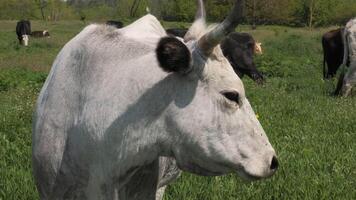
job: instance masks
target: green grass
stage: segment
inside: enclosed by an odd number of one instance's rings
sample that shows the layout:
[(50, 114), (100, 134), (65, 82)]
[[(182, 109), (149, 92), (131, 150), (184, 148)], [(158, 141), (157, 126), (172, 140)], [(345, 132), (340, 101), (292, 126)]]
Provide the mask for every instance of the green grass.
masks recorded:
[[(338, 98), (331, 96), (336, 80), (326, 81), (322, 80), (322, 61), (321, 36), (327, 29), (310, 30), (301, 28), (292, 28), (276, 26), (259, 27), (253, 31), (248, 30), (246, 26), (241, 26), (237, 30), (250, 32), (259, 41), (263, 43), (264, 54), (256, 58), (257, 67), (267, 76), (267, 83), (262, 87), (255, 84), (247, 77), (243, 79), (249, 99), (279, 157), (280, 168), (273, 178), (252, 183), (243, 181), (235, 175), (216, 177), (200, 177), (186, 173), (167, 189), (165, 200), (202, 200), (271, 199), (356, 199), (356, 98)], [(66, 21), (53, 24), (45, 24), (33, 21), (33, 30), (49, 29), (52, 37), (48, 39), (30, 40), (30, 46), (26, 48), (19, 46), (14, 31), (15, 21), (0, 21), (0, 91), (0, 200), (38, 199), (31, 172), (31, 120), (33, 107), (39, 91), (55, 57), (63, 45), (85, 26), (79, 21)], [(167, 27), (184, 26), (189, 24), (164, 23)]]

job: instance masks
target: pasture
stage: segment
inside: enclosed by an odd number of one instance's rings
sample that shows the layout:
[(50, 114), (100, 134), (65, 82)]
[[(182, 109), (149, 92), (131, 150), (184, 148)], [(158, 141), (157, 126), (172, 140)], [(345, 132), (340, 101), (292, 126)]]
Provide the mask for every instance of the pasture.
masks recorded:
[[(166, 190), (165, 200), (212, 200), (261, 199), (356, 199), (356, 98), (336, 98), (331, 95), (337, 80), (326, 81), (322, 80), (322, 59), (321, 34), (332, 28), (315, 29), (293, 28), (274, 26), (262, 26), (252, 32), (247, 26), (240, 26), (237, 31), (245, 31), (254, 35), (255, 39), (263, 43), (264, 54), (256, 57), (256, 65), (268, 79), (264, 86), (258, 86), (247, 77), (243, 78), (247, 95), (279, 158), (280, 167), (277, 173), (270, 179), (254, 182), (245, 182), (235, 175), (216, 177), (200, 177), (185, 173)], [(23, 200), (39, 199), (32, 176), (31, 161), (31, 121), (33, 108), (38, 94), (54, 59), (64, 44), (79, 32), (85, 25), (78, 21), (61, 21), (56, 23), (32, 22), (32, 30), (49, 29), (52, 38), (38, 39), (31, 39), (27, 48), (19, 46), (15, 32), (16, 21), (0, 21), (0, 187), (0, 200)], [(165, 27), (180, 27), (188, 24), (164, 23)]]

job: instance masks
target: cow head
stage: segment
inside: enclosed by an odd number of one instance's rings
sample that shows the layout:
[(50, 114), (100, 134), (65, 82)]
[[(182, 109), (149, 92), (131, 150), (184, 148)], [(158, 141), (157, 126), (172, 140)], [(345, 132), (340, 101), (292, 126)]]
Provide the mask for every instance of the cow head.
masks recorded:
[(240, 45), (240, 47), (234, 49), (234, 55), (231, 55), (235, 57), (235, 58), (230, 60), (230, 62), (235, 72), (241, 77), (244, 75), (248, 76), (257, 83), (260, 84), (264, 84), (265, 82), (264, 76), (258, 71), (254, 61), (254, 54), (257, 52), (256, 47), (257, 43), (253, 42), (254, 43), (247, 43), (245, 47), (245, 45)]
[(29, 36), (27, 35), (22, 35), (22, 43), (24, 46), (28, 46), (29, 38)]
[(50, 35), (48, 31), (49, 30), (44, 30), (43, 32), (43, 36), (46, 37), (50, 37)]
[(221, 47), (225, 56), (229, 61), (233, 68), (236, 74), (241, 78), (245, 75), (247, 75), (258, 84), (264, 84), (265, 80), (262, 74), (258, 71), (254, 62), (254, 57), (256, 44), (252, 36), (246, 33), (240, 33), (234, 32), (229, 34), (227, 38), (224, 39), (221, 43)]
[[(187, 33), (184, 41), (173, 37), (166, 37), (161, 39), (156, 50), (158, 62), (165, 71), (173, 73), (176, 78), (177, 88), (184, 88), (176, 92), (177, 103), (167, 111), (166, 121), (169, 135), (174, 138), (174, 143), (169, 145), (168, 150), (177, 161), (178, 166), (183, 170), (202, 175), (220, 175), (232, 172), (236, 172), (241, 176), (250, 180), (271, 176), (278, 169), (278, 163), (275, 152), (245, 95), (243, 83), (235, 73), (229, 62), (224, 56), (219, 44), (230, 31), (234, 30), (241, 18), (243, 1), (237, 0), (232, 12), (222, 23), (210, 29), (205, 27), (205, 13), (202, 0), (198, 0), (199, 6), (197, 18)], [(194, 87), (194, 93), (188, 103), (179, 103), (179, 99), (189, 92)]]

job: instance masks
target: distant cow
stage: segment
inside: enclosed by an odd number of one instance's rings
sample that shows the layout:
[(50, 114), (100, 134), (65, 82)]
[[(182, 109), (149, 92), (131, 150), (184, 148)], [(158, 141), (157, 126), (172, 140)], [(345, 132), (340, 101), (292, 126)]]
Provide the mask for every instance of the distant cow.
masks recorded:
[(228, 35), (221, 43), (221, 48), (225, 57), (229, 60), (236, 74), (237, 74), (241, 77), (246, 74), (255, 81), (260, 84), (264, 82), (264, 77), (257, 69), (253, 59), (254, 53), (256, 53), (256, 49), (258, 49), (257, 53), (262, 53), (262, 48), (256, 48), (256, 43), (252, 36), (247, 33), (241, 33), (233, 32)]
[(330, 78), (334, 77), (340, 65), (342, 64), (343, 60), (344, 52), (344, 48), (342, 36), (343, 28), (339, 28), (339, 29), (329, 31), (322, 36), (322, 45), (324, 54), (323, 69), (323, 74), (324, 78)]
[(50, 37), (50, 35), (48, 31), (46, 30), (42, 30), (44, 31), (33, 31), (31, 34), (32, 37), (40, 38), (43, 37)]
[(123, 27), (123, 23), (120, 21), (118, 21), (110, 20), (105, 23), (108, 25), (113, 26), (119, 29)]
[[(224, 55), (229, 61), (233, 67), (234, 71), (239, 77), (243, 77), (245, 74), (255, 81), (259, 84), (264, 83), (264, 78), (262, 74), (258, 71), (254, 63), (253, 58), (254, 54), (262, 54), (261, 43), (257, 43), (250, 34), (246, 33), (241, 33), (233, 32), (228, 35), (225, 39), (221, 41), (220, 45)], [(173, 28), (165, 30), (167, 33), (179, 37), (183, 38), (188, 30), (188, 29)]]
[(22, 20), (17, 22), (16, 31), (17, 36), (20, 44), (25, 45), (23, 46), (28, 46), (29, 36), (30, 34), (31, 36), (31, 25), (29, 21), (27, 20)]

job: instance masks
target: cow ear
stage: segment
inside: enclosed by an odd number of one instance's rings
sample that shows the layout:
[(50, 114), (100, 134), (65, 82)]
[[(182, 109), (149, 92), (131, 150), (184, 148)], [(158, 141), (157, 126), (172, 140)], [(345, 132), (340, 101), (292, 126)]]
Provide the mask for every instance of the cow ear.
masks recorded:
[(177, 72), (183, 74), (187, 73), (192, 70), (191, 61), (191, 54), (189, 50), (183, 42), (174, 37), (165, 37), (160, 40), (156, 49), (156, 53), (159, 64), (162, 69), (167, 72)]

